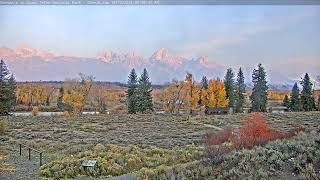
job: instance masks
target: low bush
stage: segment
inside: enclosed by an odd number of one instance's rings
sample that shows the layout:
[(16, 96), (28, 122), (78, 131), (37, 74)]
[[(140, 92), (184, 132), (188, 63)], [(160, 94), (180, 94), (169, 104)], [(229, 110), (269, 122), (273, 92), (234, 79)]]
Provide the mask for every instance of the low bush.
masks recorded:
[(219, 145), (227, 141), (229, 141), (232, 135), (232, 129), (229, 127), (226, 128), (215, 133), (207, 133), (205, 137), (205, 144), (208, 145)]
[(63, 114), (64, 119), (68, 119), (70, 117), (70, 113), (68, 111), (64, 111)]
[(270, 128), (266, 122), (266, 120), (262, 117), (260, 113), (255, 113), (251, 116), (249, 116), (244, 119), (240, 126), (240, 132), (239, 137), (240, 139), (236, 141), (242, 143), (240, 144), (239, 144), (241, 148), (245, 148), (249, 149), (256, 145), (263, 145), (270, 141), (278, 139), (281, 139), (283, 136), (280, 132), (274, 129)]
[(0, 135), (1, 135), (5, 134), (6, 126), (5, 122), (0, 116)]
[(32, 115), (34, 116), (38, 116), (39, 114), (39, 108), (36, 106), (32, 108)]

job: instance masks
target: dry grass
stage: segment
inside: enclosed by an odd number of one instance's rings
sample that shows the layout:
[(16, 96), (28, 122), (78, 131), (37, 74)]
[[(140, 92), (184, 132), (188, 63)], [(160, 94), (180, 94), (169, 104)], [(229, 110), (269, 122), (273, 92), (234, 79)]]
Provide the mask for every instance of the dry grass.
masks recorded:
[[(203, 135), (210, 131), (217, 131), (202, 124), (210, 124), (221, 128), (228, 126), (237, 129), (246, 114), (207, 116), (202, 115), (192, 116), (182, 115), (184, 116), (160, 115), (115, 115), (90, 115), (79, 117), (70, 117), (67, 122), (63, 117), (9, 117), (7, 123), (7, 131), (6, 135), (10, 140), (9, 144), (22, 142), (38, 149), (51, 153), (64, 154), (68, 154), (80, 151), (91, 147), (99, 143), (103, 144), (134, 145), (141, 147), (155, 146), (165, 148), (170, 148), (194, 143), (201, 144)], [(263, 115), (270, 126), (278, 129), (285, 130), (303, 124), (307, 129), (314, 129), (318, 127), (320, 123), (320, 112), (310, 112), (306, 113), (294, 113), (272, 114), (268, 113)]]
[(0, 149), (0, 172), (8, 172), (15, 171), (15, 166), (10, 164), (5, 163), (5, 162), (8, 158), (8, 154), (4, 151)]
[(196, 125), (188, 120), (188, 116), (144, 115), (88, 115), (80, 117), (70, 117), (67, 121), (62, 117), (9, 117), (8, 122), (8, 129), (7, 136), (10, 137), (10, 143), (17, 143), (21, 142), (41, 150), (52, 153), (65, 154), (73, 153), (93, 146), (99, 143), (104, 144), (111, 144), (126, 145), (133, 144), (141, 147), (158, 146), (156, 147), (171, 148), (177, 146), (182, 146), (194, 143), (201, 143), (203, 135), (211, 128), (200, 125)]

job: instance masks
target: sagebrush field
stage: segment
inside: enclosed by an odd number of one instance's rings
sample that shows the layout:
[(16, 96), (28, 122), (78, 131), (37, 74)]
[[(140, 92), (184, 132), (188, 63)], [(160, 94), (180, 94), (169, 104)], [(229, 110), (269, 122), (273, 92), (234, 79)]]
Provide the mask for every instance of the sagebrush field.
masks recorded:
[[(33, 175), (38, 178), (48, 177), (65, 178), (80, 175), (99, 177), (113, 176), (139, 171), (144, 178), (149, 172), (150, 177), (166, 172), (163, 168), (167, 170), (175, 166), (183, 166), (185, 162), (196, 163), (204, 157), (194, 156), (194, 150), (190, 151), (190, 158), (183, 158), (179, 161), (172, 162), (167, 160), (170, 154), (174, 156), (182, 156), (181, 152), (187, 152), (186, 147), (192, 145), (201, 154), (206, 153), (202, 150), (204, 146), (203, 141), (204, 135), (209, 132), (218, 132), (217, 128), (231, 127), (237, 131), (241, 122), (249, 114), (225, 115), (180, 115), (176, 116), (170, 115), (158, 115), (154, 114), (142, 115), (108, 115), (89, 115), (78, 117), (73, 117), (66, 119), (62, 117), (8, 117), (4, 120), (6, 124), (6, 132), (2, 138), (2, 151), (18, 152), (18, 144), (23, 143), (40, 150), (44, 152), (45, 164), (52, 162), (50, 166), (42, 167), (41, 174), (37, 169)], [(125, 151), (120, 148), (134, 147), (136, 155), (132, 155), (135, 162), (129, 169), (126, 162), (118, 163), (120, 170), (116, 169), (114, 173), (98, 170), (89, 172), (73, 169), (80, 167), (79, 162), (86, 157), (95, 159), (99, 157), (102, 158), (99, 154), (91, 155), (87, 152), (95, 152), (98, 150), (88, 151), (95, 148), (97, 144), (103, 145), (102, 151), (110, 152), (109, 144), (113, 144), (113, 147), (119, 146), (119, 151)], [(263, 114), (263, 116), (271, 127), (284, 131), (302, 125), (305, 127), (307, 136), (312, 131), (319, 130), (320, 118), (320, 112), (304, 112), (292, 113), (280, 113), (276, 114), (268, 113)], [(157, 147), (162, 152), (171, 152), (169, 153), (164, 153), (164, 159), (151, 166), (145, 165), (152, 161), (153, 154), (151, 154), (149, 159), (141, 159), (142, 154), (152, 152)], [(64, 170), (65, 174), (55, 174), (47, 168), (54, 166), (54, 162), (61, 164), (58, 159), (62, 159), (65, 164), (68, 158), (72, 158), (73, 165), (56, 166), (55, 168), (71, 167), (70, 171)], [(221, 169), (220, 173), (214, 175), (211, 173), (204, 173), (202, 177), (218, 177), (223, 174)], [(319, 149), (315, 143), (315, 150), (318, 152), (310, 152), (314, 158), (311, 162), (318, 162), (314, 153), (319, 153)], [(200, 170), (209, 171), (210, 166), (202, 164)], [(114, 163), (118, 160), (107, 156), (108, 163)], [(78, 153), (85, 153), (84, 156)], [(69, 156), (77, 155), (73, 158)], [(249, 177), (244, 173), (244, 177)], [(128, 157), (123, 159), (127, 161)], [(83, 157), (78, 159), (75, 157)], [(192, 168), (195, 170), (200, 168)]]

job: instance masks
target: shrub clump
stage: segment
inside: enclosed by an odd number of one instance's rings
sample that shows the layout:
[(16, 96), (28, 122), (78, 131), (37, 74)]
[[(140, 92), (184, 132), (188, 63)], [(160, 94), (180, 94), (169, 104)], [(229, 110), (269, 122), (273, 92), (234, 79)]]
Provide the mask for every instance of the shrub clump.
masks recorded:
[(64, 111), (63, 114), (64, 119), (68, 119), (70, 117), (70, 113), (68, 111)]
[(6, 125), (4, 120), (0, 117), (0, 135), (4, 135), (6, 130)]
[(31, 112), (33, 116), (38, 116), (39, 114), (39, 109), (36, 105), (35, 107), (33, 107)]
[(260, 113), (255, 113), (251, 116), (247, 116), (241, 124), (240, 129), (239, 141), (236, 141), (241, 143), (240, 145), (241, 147), (249, 149), (256, 145), (263, 145), (270, 141), (283, 138), (283, 134), (278, 131), (274, 129), (270, 128)]

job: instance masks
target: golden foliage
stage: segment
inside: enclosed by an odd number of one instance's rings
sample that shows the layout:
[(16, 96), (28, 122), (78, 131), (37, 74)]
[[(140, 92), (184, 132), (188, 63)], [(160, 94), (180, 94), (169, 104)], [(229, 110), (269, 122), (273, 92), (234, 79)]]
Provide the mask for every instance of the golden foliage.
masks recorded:
[(186, 83), (177, 81), (174, 80), (173, 83), (168, 86), (164, 89), (163, 96), (164, 106), (164, 110), (171, 113), (179, 113), (179, 112), (182, 107), (186, 107), (186, 103), (185, 103), (188, 92), (186, 89)]
[(63, 114), (64, 119), (68, 119), (70, 117), (70, 113), (68, 111), (64, 111)]
[(195, 83), (193, 79), (193, 75), (191, 73), (187, 73), (185, 81), (185, 87), (188, 92), (186, 96), (186, 104), (190, 111), (191, 113), (194, 108), (195, 108), (197, 104), (198, 98), (197, 87), (196, 89)]
[(208, 102), (207, 106), (213, 108), (221, 107), (225, 107), (228, 105), (228, 101), (226, 97), (226, 93), (225, 88), (223, 82), (219, 79), (215, 80), (210, 80), (208, 86), (207, 94), (208, 98)]
[(36, 105), (45, 104), (48, 96), (49, 96), (48, 88), (46, 84), (34, 83), (25, 83), (21, 84), (18, 84), (17, 87), (16, 96), (16, 100), (18, 104), (32, 105)]
[(281, 91), (269, 90), (268, 93), (268, 99), (271, 100), (275, 100), (282, 101), (284, 98), (286, 94), (289, 98), (290, 97), (290, 93), (286, 91)]
[(32, 115), (34, 116), (38, 116), (39, 114), (39, 108), (36, 106), (32, 108)]
[(64, 88), (66, 92), (63, 97), (63, 102), (67, 104), (71, 107), (72, 107), (72, 113), (75, 115), (81, 115), (85, 104), (85, 102), (88, 96), (90, 91), (93, 84), (93, 79), (95, 79), (91, 76), (87, 76), (83, 74), (79, 74), (80, 78), (81, 79), (77, 80), (78, 79), (66, 81), (64, 84)]
[(201, 87), (200, 92), (200, 97), (199, 97), (201, 101), (201, 104), (199, 104), (203, 107), (207, 106), (209, 102), (208, 95), (208, 90), (203, 87)]

